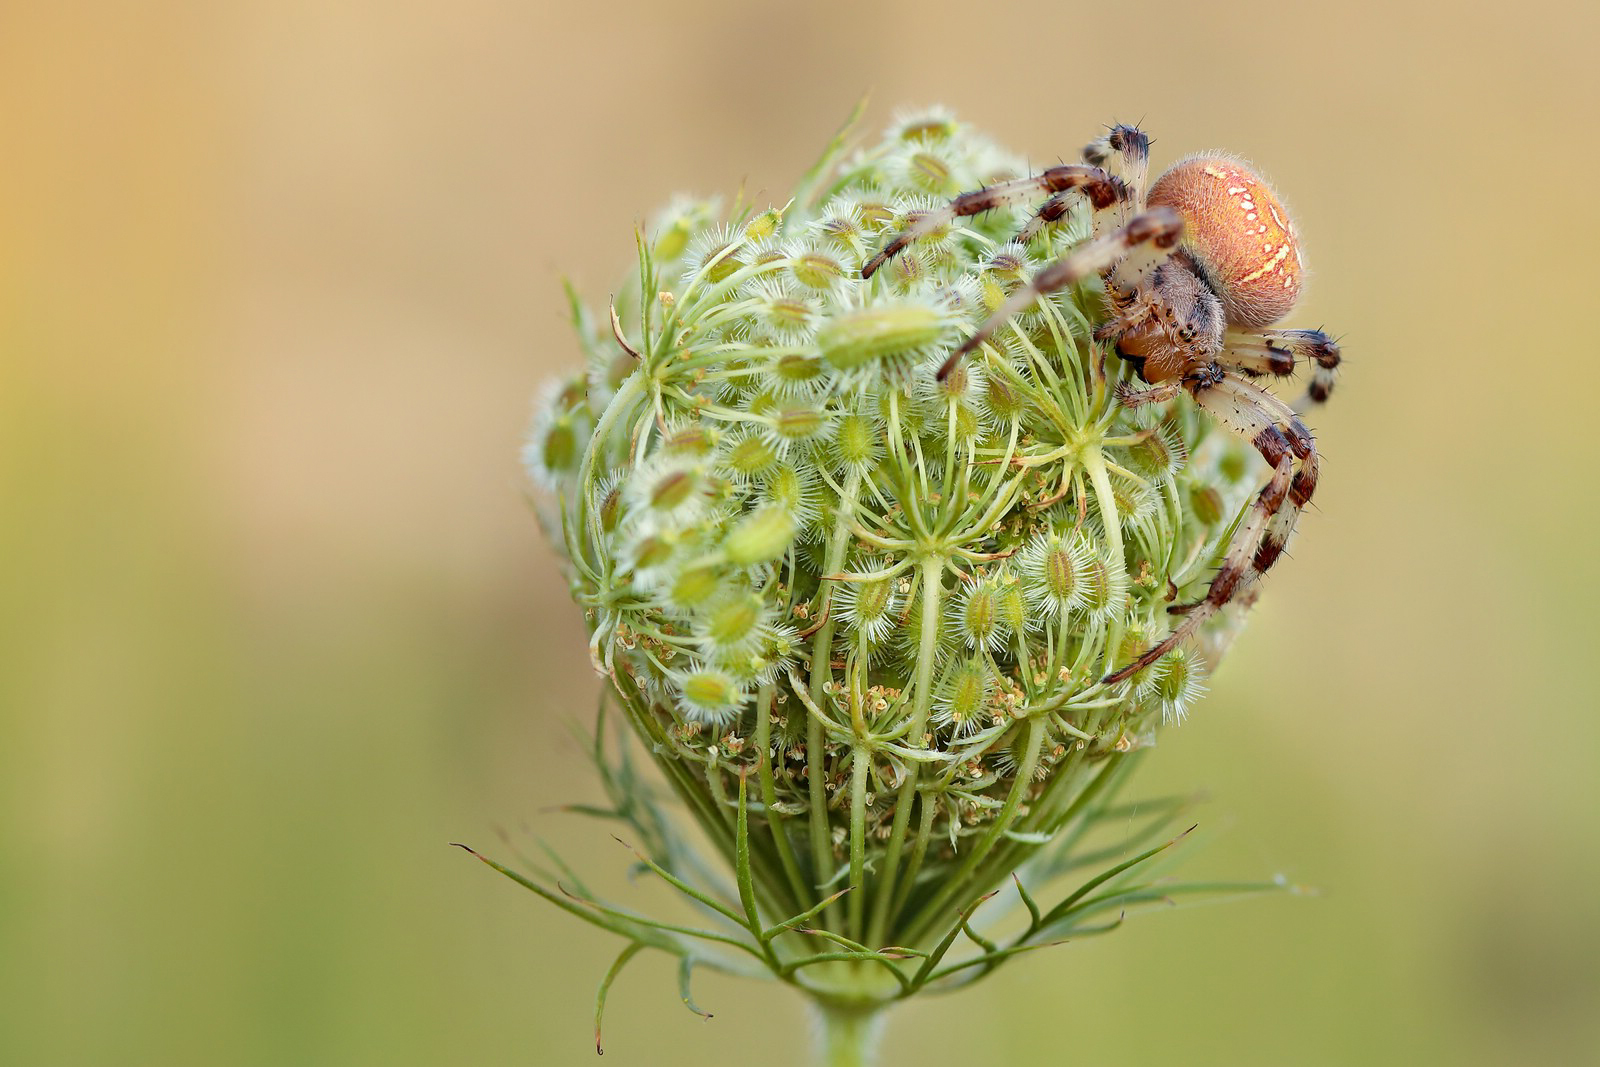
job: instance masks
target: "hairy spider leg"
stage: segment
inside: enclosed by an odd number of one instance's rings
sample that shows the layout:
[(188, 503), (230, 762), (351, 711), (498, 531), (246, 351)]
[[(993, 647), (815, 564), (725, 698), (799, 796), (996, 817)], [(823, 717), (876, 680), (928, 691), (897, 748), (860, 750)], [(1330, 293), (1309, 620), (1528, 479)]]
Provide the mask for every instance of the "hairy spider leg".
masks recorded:
[(1134, 191), (1133, 211), (1138, 212), (1145, 209), (1150, 138), (1134, 125), (1118, 124), (1110, 127), (1106, 134), (1084, 147), (1082, 155), (1086, 162), (1109, 170), (1121, 177)]
[(1287, 377), (1294, 373), (1297, 363), (1292, 350), (1271, 343), (1257, 335), (1229, 330), (1226, 336), (1223, 349), (1216, 358), (1225, 368), (1238, 371), (1249, 376), (1269, 375), (1276, 377)]
[(1043, 296), (1075, 284), (1096, 273), (1109, 270), (1108, 287), (1132, 292), (1153, 269), (1170, 257), (1182, 235), (1183, 221), (1177, 211), (1162, 207), (1137, 216), (1125, 226), (1075, 248), (1063, 258), (1039, 271), (949, 356), (936, 373), (941, 382), (967, 354), (989, 339), (996, 331)]
[[(1229, 386), (1230, 373), (1213, 363), (1186, 378), (1184, 384), (1198, 405), (1225, 427), (1251, 443), (1274, 469), (1271, 477), (1252, 502), (1247, 518), (1236, 531), (1203, 599), (1188, 609), (1180, 625), (1129, 664), (1102, 679), (1103, 684), (1114, 685), (1149, 666), (1194, 633), (1260, 573), (1255, 564), (1256, 555), (1274, 519), (1291, 497), (1296, 455), (1289, 436), (1277, 426), (1272, 413), (1255, 403), (1245, 392)], [(1249, 385), (1234, 376), (1230, 382)]]
[(917, 215), (908, 226), (865, 264), (861, 272), (862, 278), (869, 278), (888, 260), (917, 240), (946, 226), (958, 218), (975, 215), (998, 208), (1026, 203), (1042, 194), (1081, 191), (1090, 197), (1092, 204), (1103, 199), (1107, 205), (1128, 197), (1126, 185), (1099, 167), (1082, 164), (1063, 164), (1045, 170), (1036, 175), (1003, 182), (957, 196), (942, 208)]
[(1261, 334), (1271, 342), (1289, 348), (1298, 359), (1314, 365), (1306, 399), (1319, 404), (1327, 401), (1336, 383), (1341, 359), (1339, 344), (1322, 330), (1300, 329), (1296, 330), (1264, 330)]
[[(1278, 397), (1249, 383), (1230, 376), (1217, 383), (1216, 388), (1238, 393), (1247, 403), (1255, 404), (1272, 414), (1301, 465), (1295, 474), (1285, 501), (1269, 522), (1253, 561), (1255, 575), (1263, 574), (1277, 561), (1294, 529), (1299, 513), (1309, 501), (1316, 487), (1320, 464), (1313, 437), (1296, 412)], [(1177, 381), (1170, 381), (1145, 389), (1135, 389), (1126, 383), (1117, 387), (1116, 396), (1120, 403), (1129, 408), (1174, 400), (1184, 387)], [(1174, 613), (1184, 613), (1192, 609), (1195, 605), (1173, 607)], [(1227, 361), (1218, 359), (1224, 369), (1232, 369)]]
[[(1286, 330), (1252, 331), (1230, 330), (1219, 361), (1226, 367), (1252, 373), (1289, 374), (1302, 360), (1315, 366), (1307, 397), (1297, 407), (1303, 407), (1306, 400), (1323, 403), (1330, 395), (1340, 361), (1339, 346), (1321, 330)], [(1282, 553), (1298, 519), (1298, 514), (1311, 499), (1319, 476), (1320, 460), (1309, 434), (1293, 408), (1274, 395), (1258, 389), (1262, 404), (1278, 411), (1284, 425), (1295, 428), (1308, 444), (1305, 454), (1296, 453), (1301, 462), (1285, 504), (1270, 523), (1255, 558), (1255, 570), (1261, 574), (1270, 568)]]
[(1269, 523), (1256, 550), (1252, 565), (1255, 577), (1262, 575), (1277, 561), (1296, 525), (1299, 515), (1315, 491), (1320, 468), (1320, 461), (1313, 436), (1293, 408), (1280, 398), (1250, 382), (1229, 376), (1216, 387), (1228, 390), (1245, 403), (1254, 404), (1270, 415), (1286, 438), (1299, 465), (1286, 498)]
[(1320, 458), (1314, 450), (1302, 463), (1293, 480), (1287, 499), (1266, 530), (1254, 558), (1253, 566), (1257, 575), (1264, 574), (1277, 561), (1292, 534), (1300, 514), (1314, 492), (1319, 474)]
[(1103, 182), (1087, 183), (1083, 186), (1059, 193), (1046, 200), (1017, 234), (1015, 240), (1025, 244), (1037, 237), (1047, 226), (1060, 220), (1081, 197), (1092, 206), (1091, 233), (1097, 236), (1112, 228), (1108, 223), (1120, 225), (1126, 221), (1124, 208), (1134, 200), (1131, 187), (1118, 179), (1112, 178)]
[[(1251, 372), (1285, 375), (1301, 364), (1311, 367), (1311, 377), (1306, 394), (1296, 406), (1327, 402), (1336, 383), (1341, 359), (1340, 346), (1324, 331), (1309, 329), (1246, 329), (1232, 328), (1227, 331), (1224, 354), (1219, 358), (1226, 364)], [(1280, 369), (1287, 358), (1288, 369)]]

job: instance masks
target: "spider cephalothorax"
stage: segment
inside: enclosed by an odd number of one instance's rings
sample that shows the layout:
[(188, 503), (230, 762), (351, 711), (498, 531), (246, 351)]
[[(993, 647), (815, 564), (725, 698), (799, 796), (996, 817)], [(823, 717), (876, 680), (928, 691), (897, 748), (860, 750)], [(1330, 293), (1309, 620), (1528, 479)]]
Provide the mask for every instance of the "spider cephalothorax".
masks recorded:
[(1331, 392), (1341, 352), (1321, 330), (1270, 329), (1294, 308), (1305, 274), (1298, 237), (1284, 206), (1270, 186), (1245, 162), (1219, 153), (1182, 159), (1145, 189), (1149, 138), (1133, 126), (1116, 126), (1084, 150), (1083, 164), (1064, 164), (956, 197), (946, 208), (923, 215), (886, 245), (861, 271), (865, 278), (912, 242), (963, 217), (1049, 195), (1019, 236), (1026, 241), (1082, 200), (1090, 206), (1092, 237), (1038, 273), (952, 353), (938, 373), (940, 378), (1040, 297), (1100, 273), (1105, 283), (1107, 318), (1096, 339), (1112, 344), (1150, 388), (1120, 388), (1119, 401), (1130, 407), (1170, 401), (1186, 390), (1201, 409), (1255, 446), (1273, 470), (1236, 532), (1203, 599), (1170, 609), (1187, 617), (1169, 635), (1104, 680), (1113, 684), (1154, 663), (1275, 563), (1316, 485), (1319, 463), (1313, 437), (1292, 407), (1251, 380), (1263, 375), (1288, 376), (1302, 363), (1312, 367), (1308, 399), (1321, 403)]

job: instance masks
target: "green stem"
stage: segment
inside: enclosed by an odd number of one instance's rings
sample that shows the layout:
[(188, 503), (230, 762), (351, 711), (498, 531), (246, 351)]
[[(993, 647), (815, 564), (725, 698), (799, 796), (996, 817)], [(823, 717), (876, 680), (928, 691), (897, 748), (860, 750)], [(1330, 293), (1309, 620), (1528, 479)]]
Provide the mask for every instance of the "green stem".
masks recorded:
[[(807, 722), (807, 764), (810, 832), (812, 851), (814, 891), (821, 896), (832, 877), (833, 855), (826, 785), (827, 766), (823, 726), (813, 717)], [(830, 606), (834, 581), (825, 576), (820, 583), (816, 603), (823, 616), (813, 642), (810, 685), (812, 701), (819, 707), (823, 706), (823, 685), (833, 677), (830, 661), (836, 618)], [(850, 531), (848, 517), (853, 511), (860, 482), (860, 472), (852, 471), (838, 511), (840, 518), (828, 549), (824, 574), (833, 575), (842, 569)], [(828, 925), (838, 924), (838, 910), (830, 905), (827, 914)]]
[(816, 1022), (816, 1053), (815, 1064), (819, 1067), (867, 1067), (876, 1062), (876, 1053), (883, 1027), (882, 1005), (875, 1003), (860, 1004), (856, 1003), (819, 1002), (814, 1009)]
[(867, 745), (857, 742), (852, 755), (850, 830), (850, 884), (854, 892), (848, 904), (848, 918), (851, 937), (859, 938), (863, 936), (865, 861), (867, 838), (865, 823), (866, 797), (871, 757)]
[(785, 826), (776, 806), (777, 796), (771, 749), (771, 709), (774, 687), (770, 682), (759, 688), (755, 746), (758, 754), (757, 769), (762, 804), (773, 842), (798, 907), (803, 909), (813, 895), (802, 876)]
[(948, 878), (915, 918), (906, 926), (906, 940), (913, 945), (922, 936), (924, 926), (940, 919), (940, 909), (958, 895), (976, 897), (989, 887), (989, 879), (973, 881), (971, 876), (1015, 820), (1023, 799), (1032, 785), (1032, 780), (1045, 736), (1045, 723), (1042, 716), (1029, 721), (1024, 755), (1003, 808), (994, 819), (983, 837), (969, 852), (955, 873)]
[[(931, 556), (923, 561), (920, 580), (922, 615), (911, 727), (906, 742), (915, 749), (925, 747), (924, 735), (930, 709), (937, 636), (941, 620), (942, 583), (945, 564), (943, 557)], [(920, 776), (920, 764), (913, 763), (907, 769), (895, 803), (897, 808), (890, 839), (883, 861), (883, 869), (868, 933), (868, 943), (877, 944), (885, 937), (900, 869), (901, 855)], [(931, 802), (924, 797), (921, 802), (926, 806)], [(919, 848), (917, 858), (920, 864), (921, 852)], [(924, 826), (928, 822), (925, 809)]]
[[(1124, 549), (1118, 509), (1100, 448), (1097, 444), (1083, 449), (1082, 462), (1095, 491), (1110, 556), (1109, 564), (1117, 574), (1125, 574)], [(1119, 605), (1111, 618), (1104, 661), (1107, 668), (1112, 668), (1119, 653), (1126, 613), (1125, 606)]]

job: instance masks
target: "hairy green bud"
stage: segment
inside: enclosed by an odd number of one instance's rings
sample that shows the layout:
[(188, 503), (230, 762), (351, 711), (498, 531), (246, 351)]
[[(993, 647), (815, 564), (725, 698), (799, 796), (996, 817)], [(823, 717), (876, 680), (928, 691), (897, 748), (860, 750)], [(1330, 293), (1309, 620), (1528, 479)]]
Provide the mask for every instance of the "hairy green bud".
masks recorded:
[(722, 546), (727, 559), (736, 564), (747, 565), (778, 559), (788, 548), (796, 533), (795, 522), (791, 512), (779, 505), (770, 505), (753, 512), (739, 521), (730, 531)]
[(882, 365), (904, 370), (950, 334), (950, 316), (937, 305), (908, 301), (899, 301), (879, 306), (866, 307), (843, 313), (829, 320), (818, 333), (817, 344), (822, 357), (837, 371), (847, 373)]

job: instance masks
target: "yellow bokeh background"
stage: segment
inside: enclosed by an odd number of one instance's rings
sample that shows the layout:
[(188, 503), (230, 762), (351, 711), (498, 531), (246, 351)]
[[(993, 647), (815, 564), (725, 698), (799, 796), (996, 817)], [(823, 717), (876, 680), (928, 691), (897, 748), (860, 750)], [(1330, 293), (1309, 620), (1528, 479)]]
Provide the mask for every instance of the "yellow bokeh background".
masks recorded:
[[(899, 106), (941, 102), (1041, 163), (1072, 156), (1102, 122), (1143, 119), (1159, 166), (1191, 150), (1224, 146), (1259, 162), (1295, 208), (1316, 275), (1296, 322), (1343, 335), (1347, 373), (1314, 424), (1327, 457), (1318, 502), (1207, 701), (1155, 754), (1145, 788), (1208, 790), (1192, 872), (1251, 878), (1281, 872), (1322, 892), (1149, 915), (1108, 937), (1023, 958), (971, 993), (908, 1007), (892, 1022), (885, 1063), (1568, 1064), (1600, 1061), (1600, 705), (1594, 388), (1600, 15), (1574, 0), (1416, 5), (953, 3), (551, 5), (497, 0), (385, 4), (364, 0), (13, 4), (0, 35), (0, 1059), (21, 1065), (577, 1064), (590, 1062), (592, 988), (617, 946), (446, 846), (545, 836), (630, 902), (651, 904), (605, 831), (549, 809), (598, 794), (567, 725), (588, 718), (595, 692), (579, 623), (529, 510), (515, 454), (536, 385), (575, 360), (558, 281), (567, 274), (598, 304), (632, 259), (634, 224), (677, 190), (780, 198), (867, 88), (870, 129)], [(804, 1063), (806, 1017), (786, 990), (709, 977), (696, 990), (709, 1024), (678, 1005), (669, 961), (644, 957), (612, 991), (607, 1064)]]

